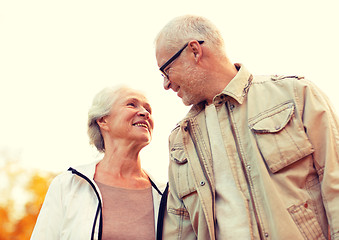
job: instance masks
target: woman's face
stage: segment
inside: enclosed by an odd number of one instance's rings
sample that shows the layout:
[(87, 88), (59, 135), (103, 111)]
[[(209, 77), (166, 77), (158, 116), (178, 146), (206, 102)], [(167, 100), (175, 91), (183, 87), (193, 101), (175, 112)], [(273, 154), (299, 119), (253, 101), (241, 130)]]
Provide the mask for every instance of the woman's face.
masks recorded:
[(153, 129), (154, 125), (152, 114), (152, 110), (148, 101), (145, 96), (140, 93), (133, 90), (123, 90), (119, 95), (118, 99), (115, 102), (112, 107), (109, 115), (104, 118), (107, 122), (107, 130), (110, 136), (114, 139), (124, 139), (133, 142), (137, 142), (145, 146), (150, 143), (152, 136)]

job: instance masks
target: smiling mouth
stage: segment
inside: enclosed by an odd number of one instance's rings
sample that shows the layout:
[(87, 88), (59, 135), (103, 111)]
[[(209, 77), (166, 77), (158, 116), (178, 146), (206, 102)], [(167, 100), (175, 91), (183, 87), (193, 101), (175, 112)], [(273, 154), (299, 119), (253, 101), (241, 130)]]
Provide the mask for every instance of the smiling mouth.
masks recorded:
[(134, 124), (133, 125), (133, 126), (142, 127), (148, 129), (148, 125), (143, 123), (136, 123)]

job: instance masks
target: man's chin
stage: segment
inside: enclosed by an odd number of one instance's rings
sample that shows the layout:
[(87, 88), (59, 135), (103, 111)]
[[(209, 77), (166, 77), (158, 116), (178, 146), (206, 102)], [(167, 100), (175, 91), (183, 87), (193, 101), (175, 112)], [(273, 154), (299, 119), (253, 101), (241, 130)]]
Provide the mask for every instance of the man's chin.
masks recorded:
[(183, 102), (185, 106), (190, 106), (194, 104), (190, 103), (187, 103), (183, 101)]
[(194, 102), (190, 99), (182, 98), (182, 101), (185, 106), (190, 106), (194, 104)]
[(182, 99), (182, 103), (183, 102), (185, 106), (198, 105), (202, 103), (206, 104), (206, 100), (199, 101), (195, 101), (191, 100), (189, 101), (186, 99)]

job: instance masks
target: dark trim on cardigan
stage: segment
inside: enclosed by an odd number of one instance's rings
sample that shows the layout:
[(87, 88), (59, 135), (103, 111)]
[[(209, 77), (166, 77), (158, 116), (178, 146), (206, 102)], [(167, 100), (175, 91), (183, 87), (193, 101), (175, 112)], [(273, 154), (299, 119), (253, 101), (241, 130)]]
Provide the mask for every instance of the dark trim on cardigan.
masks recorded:
[(154, 187), (159, 194), (162, 195), (164, 194), (158, 189), (158, 188), (154, 182), (149, 178), (150, 184), (151, 182), (152, 187)]
[[(95, 228), (99, 214), (100, 214), (99, 225), (99, 230), (98, 239), (101, 240), (102, 238), (103, 219), (102, 214), (102, 204), (99, 193), (98, 192), (95, 186), (91, 180), (87, 177), (81, 173), (74, 169), (70, 167), (68, 170), (69, 171), (85, 180), (90, 184), (94, 191), (98, 199), (98, 205), (92, 229), (91, 239), (93, 240), (94, 238)], [(153, 188), (155, 188), (157, 192), (161, 195), (162, 195), (160, 204), (159, 209), (158, 219), (157, 226), (157, 232), (156, 239), (158, 240), (162, 240), (163, 224), (164, 215), (166, 208), (167, 203), (168, 187), (168, 182), (167, 184), (163, 194), (161, 192), (152, 180), (149, 178), (151, 184)]]
[(163, 226), (164, 215), (166, 210), (168, 194), (168, 190), (169, 184), (167, 183), (166, 187), (162, 195), (160, 204), (158, 218), (157, 227), (157, 231), (156, 240), (162, 240)]
[(97, 211), (95, 216), (93, 225), (92, 230), (91, 239), (93, 240), (94, 238), (95, 228), (97, 221), (98, 216), (100, 213), (99, 224), (99, 228), (98, 239), (101, 240), (102, 238), (103, 219), (102, 214), (102, 204), (100, 196), (95, 186), (91, 180), (87, 177), (73, 168), (69, 168), (68, 171), (70, 171), (74, 174), (77, 175), (85, 180), (90, 184), (94, 191), (98, 199), (98, 204)]

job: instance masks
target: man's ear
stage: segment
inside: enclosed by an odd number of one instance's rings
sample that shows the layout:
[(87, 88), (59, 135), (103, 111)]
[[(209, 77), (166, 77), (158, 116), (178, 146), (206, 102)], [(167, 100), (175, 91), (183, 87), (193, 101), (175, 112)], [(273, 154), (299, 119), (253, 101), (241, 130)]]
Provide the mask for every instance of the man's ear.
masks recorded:
[(108, 129), (106, 116), (104, 116), (102, 117), (97, 119), (96, 121), (100, 128), (106, 130)]
[(190, 50), (194, 55), (195, 61), (198, 62), (199, 62), (202, 56), (202, 48), (198, 41), (194, 40), (193, 40), (188, 43), (188, 47)]

